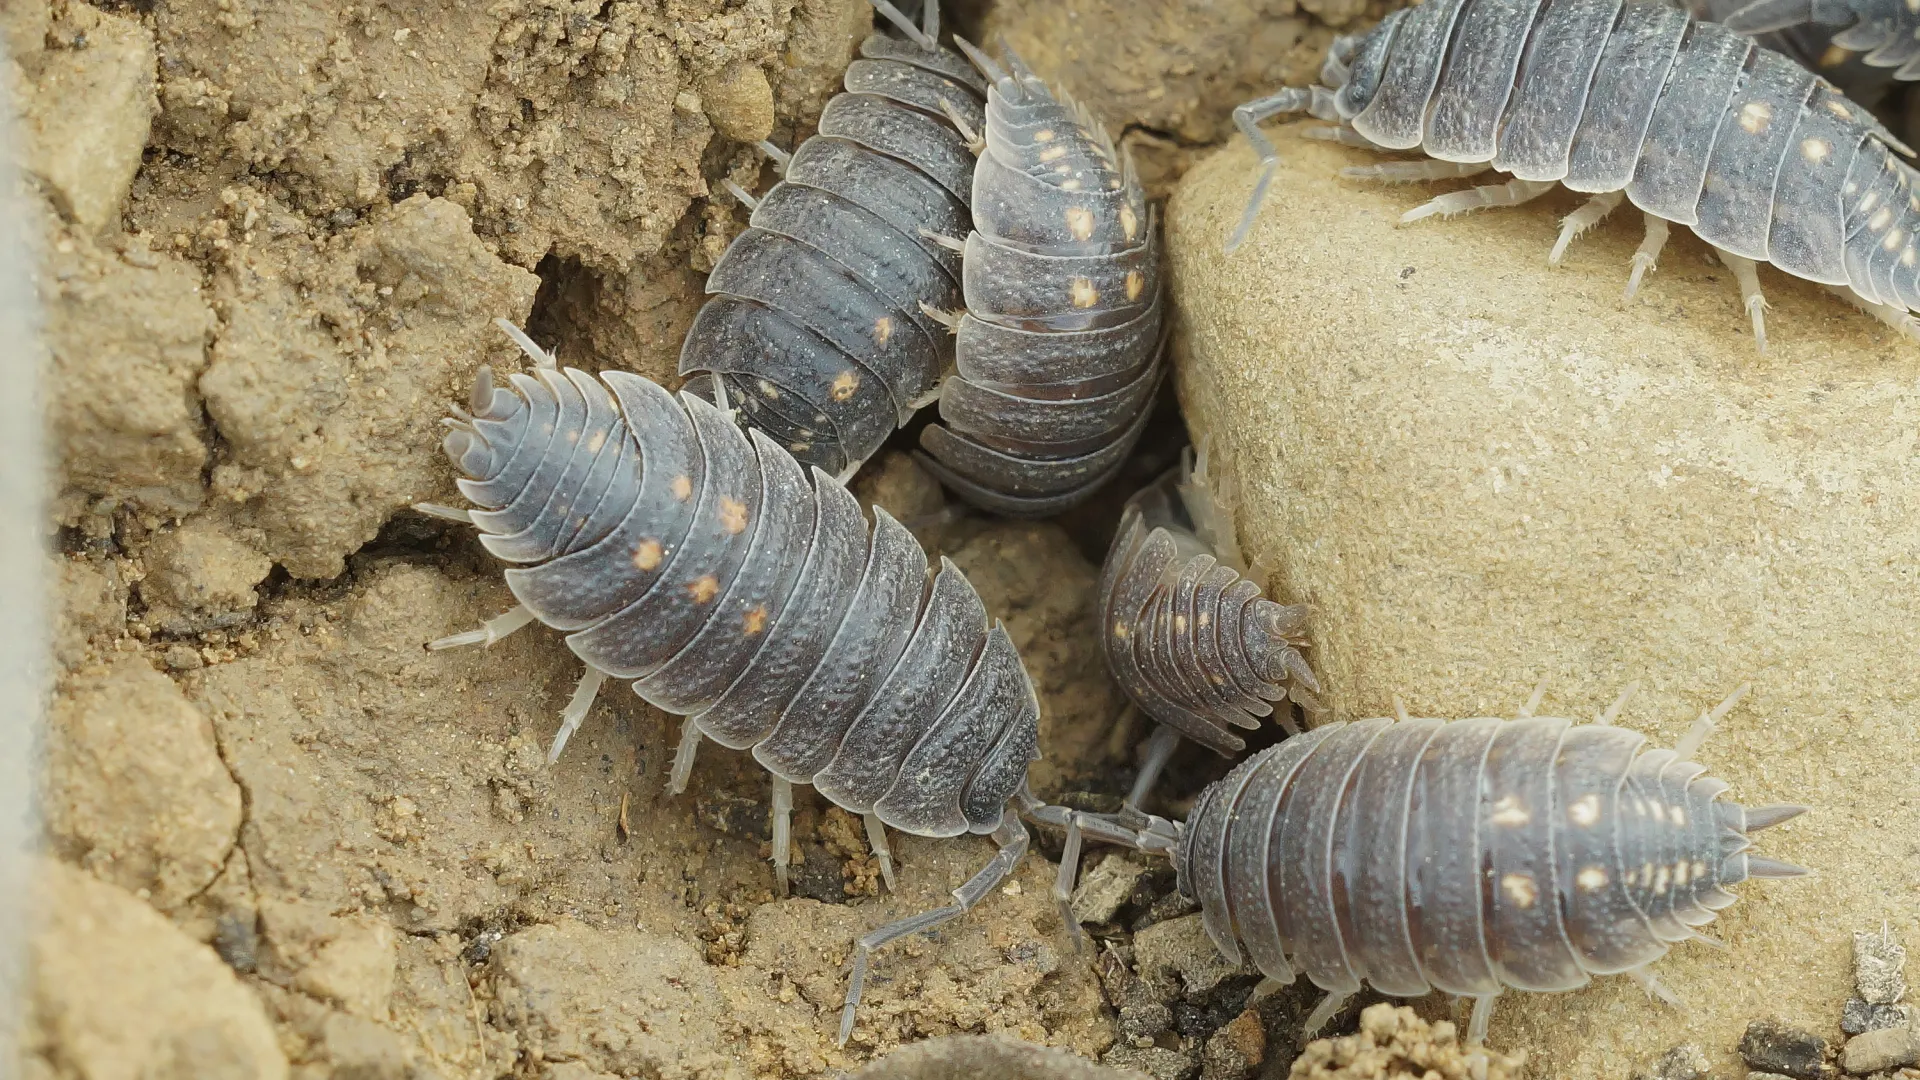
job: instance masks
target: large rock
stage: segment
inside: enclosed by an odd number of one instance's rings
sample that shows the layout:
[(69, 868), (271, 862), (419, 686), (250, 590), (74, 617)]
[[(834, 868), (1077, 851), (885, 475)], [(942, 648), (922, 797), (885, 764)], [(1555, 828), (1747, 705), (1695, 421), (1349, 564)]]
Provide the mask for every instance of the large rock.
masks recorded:
[(1248, 244), (1231, 257), (1221, 251), (1255, 177), (1244, 142), (1197, 166), (1171, 204), (1168, 223), (1175, 300), (1184, 317), (1179, 385), (1191, 429), (1240, 480), (1239, 538), (1249, 560), (1269, 559), (1279, 596), (1314, 605), (1313, 656), (1334, 718), (1390, 714), (1396, 693), (1422, 716), (1512, 715), (1536, 681), (1547, 680), (1547, 710), (1590, 718), (1635, 679), (1643, 688), (1622, 720), (1671, 746), (1697, 714), (1746, 679), (1755, 686), (1700, 755), (1744, 803), (1805, 802), (1813, 813), (1761, 838), (1762, 851), (1814, 867), (1819, 882), (1755, 882), (1717, 925), (1731, 951), (1681, 947), (1656, 968), (1691, 1010), (1667, 1009), (1619, 977), (1572, 994), (1503, 996), (1490, 1041), (1568, 1077), (1616, 1076), (1682, 1040), (1714, 1048), (1722, 1073), (1748, 1019), (1766, 1015), (1836, 1038), (1837, 1004), (1848, 995), (1850, 932), (1899, 913), (1887, 900), (1920, 887), (1910, 842), (1920, 831), (1910, 752), (1920, 691), (1920, 611), (1911, 602), (1920, 557), (1919, 349), (1818, 288), (1767, 269), (1772, 351), (1757, 354), (1731, 276), (1680, 230), (1636, 303), (1618, 300), (1640, 229), (1631, 214), (1578, 242), (1559, 274), (1544, 259), (1573, 197), (1556, 194), (1531, 207), (1397, 229), (1395, 219), (1431, 193), (1338, 179), (1337, 169), (1371, 157), (1281, 133), (1285, 165)]
[(26, 112), (24, 128), (29, 144), (27, 167), (64, 215), (85, 230), (96, 233), (116, 217), (141, 161), (155, 107), (155, 50), (151, 33), (135, 18), (100, 13), (80, 4), (63, 13), (72, 23), (69, 47), (44, 53), (35, 92)]

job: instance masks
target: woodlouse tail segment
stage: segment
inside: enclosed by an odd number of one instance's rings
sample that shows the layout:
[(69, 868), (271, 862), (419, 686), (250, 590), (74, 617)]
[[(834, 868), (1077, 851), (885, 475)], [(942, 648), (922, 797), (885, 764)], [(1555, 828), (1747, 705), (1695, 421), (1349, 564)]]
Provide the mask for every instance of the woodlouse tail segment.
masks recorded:
[(1781, 860), (1777, 860), (1762, 856), (1745, 856), (1747, 877), (1764, 879), (1784, 879), (1808, 876), (1813, 872), (1808, 868)]
[(983, 51), (965, 39), (954, 34), (953, 44), (997, 89), (1010, 81), (1009, 75)]
[(538, 368), (556, 370), (558, 366), (556, 356), (551, 352), (541, 348), (520, 328), (505, 318), (496, 318), (495, 324), (505, 332), (534, 364)]
[(1775, 826), (1809, 811), (1810, 807), (1794, 804), (1774, 804), (1760, 807), (1745, 808), (1744, 832), (1750, 833)]

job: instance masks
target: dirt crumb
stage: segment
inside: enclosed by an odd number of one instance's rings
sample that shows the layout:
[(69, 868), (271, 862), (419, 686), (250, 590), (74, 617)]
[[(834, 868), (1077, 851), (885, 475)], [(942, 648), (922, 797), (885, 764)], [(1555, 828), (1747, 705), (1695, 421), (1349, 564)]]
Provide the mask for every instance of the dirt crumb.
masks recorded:
[(1510, 1057), (1482, 1047), (1468, 1048), (1458, 1043), (1456, 1027), (1449, 1021), (1429, 1023), (1407, 1007), (1382, 1002), (1369, 1007), (1362, 1012), (1360, 1033), (1350, 1036), (1312, 1041), (1294, 1062), (1289, 1075), (1294, 1080), (1483, 1080), (1516, 1080), (1523, 1075), (1525, 1054)]

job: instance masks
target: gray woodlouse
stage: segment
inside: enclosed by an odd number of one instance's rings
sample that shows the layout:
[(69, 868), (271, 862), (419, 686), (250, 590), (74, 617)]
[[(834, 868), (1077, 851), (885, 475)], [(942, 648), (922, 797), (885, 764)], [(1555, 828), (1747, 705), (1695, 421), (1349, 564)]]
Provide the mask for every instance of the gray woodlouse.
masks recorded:
[(684, 340), (679, 372), (716, 374), (748, 424), (763, 430), (802, 461), (845, 479), (896, 429), (932, 400), (953, 359), (952, 337), (932, 314), (961, 303), (960, 257), (935, 239), (965, 234), (974, 161), (966, 137), (981, 123), (986, 88), (964, 57), (938, 46), (938, 4), (928, 3), (922, 31), (885, 4), (875, 5), (901, 21), (911, 40), (876, 34), (868, 37), (819, 121), (818, 131), (789, 156), (768, 142), (760, 146), (782, 166), (782, 180), (757, 200), (735, 186), (734, 192), (752, 211), (749, 228), (734, 240), (707, 278), (708, 299)]
[(1908, 151), (1871, 114), (1789, 59), (1713, 23), (1697, 23), (1683, 10), (1644, 0), (1435, 0), (1390, 14), (1368, 34), (1336, 40), (1321, 71), (1322, 86), (1286, 89), (1236, 108), (1235, 121), (1262, 157), (1263, 172), (1229, 249), (1248, 233), (1279, 159), (1258, 121), (1282, 113), (1305, 111), (1342, 126), (1313, 134), (1375, 149), (1420, 150), (1433, 159), (1343, 170), (1349, 176), (1400, 182), (1471, 176), (1493, 169), (1514, 175), (1512, 182), (1442, 195), (1407, 213), (1400, 221), (1530, 201), (1562, 184), (1593, 197), (1567, 217), (1548, 261), (1557, 266), (1571, 240), (1627, 199), (1644, 212), (1647, 227), (1625, 291), (1630, 298), (1666, 240), (1669, 221), (1687, 225), (1712, 246), (1738, 282), (1759, 346), (1765, 350), (1764, 307), (1755, 262), (1768, 261), (1793, 275), (1828, 285), (1905, 334), (1920, 335), (1910, 310), (1920, 305), (1920, 203), (1911, 169), (1888, 150)]
[(1107, 821), (1083, 821), (1089, 835), (1171, 854), (1182, 893), (1200, 902), (1204, 926), (1222, 955), (1237, 962), (1244, 952), (1272, 985), (1289, 983), (1300, 971), (1329, 995), (1306, 1021), (1310, 1034), (1365, 984), (1391, 996), (1418, 996), (1435, 989), (1475, 999), (1468, 1041), (1483, 1042), (1495, 997), (1504, 990), (1565, 991), (1583, 986), (1595, 975), (1626, 974), (1672, 1005), (1680, 1002), (1648, 969), (1674, 945), (1691, 939), (1719, 944), (1697, 930), (1737, 898), (1725, 888), (1747, 879), (1803, 876), (1802, 867), (1750, 854), (1749, 834), (1805, 812), (1790, 804), (1749, 809), (1720, 798), (1729, 787), (1689, 759), (1748, 687), (1744, 686), (1699, 719), (1673, 750), (1648, 748), (1644, 736), (1613, 724), (1633, 687), (1592, 724), (1532, 715), (1543, 693), (1537, 690), (1516, 719), (1375, 719), (1327, 724), (1262, 751), (1203, 792), (1183, 825), (1154, 819), (1136, 833)]
[(922, 462), (937, 478), (978, 507), (1013, 516), (1045, 516), (1080, 502), (1114, 475), (1144, 428), (1164, 367), (1160, 362), (1163, 309), (1157, 234), (1132, 166), (1088, 113), (1052, 91), (1009, 52), (1010, 75), (967, 42), (954, 40), (991, 82), (972, 191), (973, 230), (964, 243), (964, 310), (952, 324), (957, 336), (957, 373), (942, 384), (939, 410), (942, 422), (921, 431)]
[(1007, 803), (1033, 804), (1024, 776), (1038, 756), (1038, 700), (1004, 626), (991, 621), (966, 576), (944, 557), (934, 574), (913, 535), (876, 505), (871, 535), (853, 496), (816, 466), (809, 478), (795, 459), (758, 430), (743, 434), (719, 407), (630, 373), (563, 370), (518, 329), (500, 321), (536, 365), (499, 388), (483, 366), (471, 391), (471, 414), (457, 411), (443, 446), (475, 511), (421, 504), (421, 511), (475, 525), (488, 551), (510, 564), (505, 580), (521, 605), (477, 630), (434, 641), (430, 648), (492, 643), (534, 620), (568, 633), (567, 644), (588, 666), (548, 754), (555, 761), (606, 678), (629, 679), (643, 700), (687, 719), (672, 768), (670, 790), (683, 791), (701, 738), (752, 753), (773, 775), (774, 863), (785, 893), (793, 783), (811, 784), (834, 803), (862, 817), (888, 883), (894, 882), (885, 826), (928, 838), (988, 833), (1000, 849), (946, 906), (884, 925), (857, 942), (839, 1038), (849, 1036), (871, 949), (963, 915), (1010, 873), (1028, 846), (1029, 835)]

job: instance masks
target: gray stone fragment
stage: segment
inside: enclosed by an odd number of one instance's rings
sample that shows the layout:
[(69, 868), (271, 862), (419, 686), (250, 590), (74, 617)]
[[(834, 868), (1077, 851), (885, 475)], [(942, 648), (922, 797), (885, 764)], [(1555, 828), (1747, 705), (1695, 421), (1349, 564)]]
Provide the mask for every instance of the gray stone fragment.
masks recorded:
[(1904, 965), (1906, 960), (1906, 950), (1883, 922), (1880, 932), (1856, 932), (1853, 936), (1854, 977), (1859, 996), (1870, 1004), (1895, 1004), (1905, 995)]
[(1120, 1069), (1130, 1069), (1145, 1073), (1157, 1080), (1194, 1080), (1200, 1073), (1200, 1061), (1172, 1049), (1157, 1047), (1138, 1048), (1129, 1046), (1118, 1046), (1108, 1051), (1101, 1060), (1103, 1064)]
[(1772, 1020), (1756, 1020), (1750, 1022), (1738, 1046), (1738, 1051), (1751, 1070), (1778, 1073), (1801, 1080), (1825, 1080), (1835, 1073), (1826, 1060), (1828, 1047), (1825, 1040), (1809, 1032)]
[(1857, 997), (1848, 999), (1842, 1007), (1841, 1028), (1847, 1035), (1856, 1035), (1869, 1031), (1898, 1026), (1912, 1022), (1914, 1013), (1912, 1006), (1873, 1004)]
[(1867, 1031), (1848, 1040), (1842, 1053), (1842, 1066), (1849, 1074), (1864, 1075), (1886, 1071), (1920, 1062), (1920, 1030), (1909, 1025)]
[(1710, 1075), (1711, 1065), (1702, 1047), (1689, 1043), (1673, 1047), (1660, 1057), (1648, 1069), (1633, 1072), (1631, 1080), (1702, 1080)]
[(1202, 994), (1234, 975), (1253, 972), (1250, 966), (1233, 964), (1220, 955), (1203, 927), (1201, 916), (1195, 914), (1155, 924), (1135, 936), (1134, 946), (1136, 970), (1144, 981), (1164, 984), (1176, 977), (1189, 999)]
[(1075, 889), (1071, 901), (1073, 915), (1079, 922), (1097, 924), (1111, 922), (1118, 911), (1127, 901), (1142, 878), (1150, 872), (1150, 868), (1118, 853), (1108, 855), (1091, 870), (1084, 874)]
[(1145, 1004), (1123, 1006), (1118, 1011), (1118, 1025), (1122, 1034), (1131, 1039), (1144, 1039), (1151, 1040), (1172, 1028), (1172, 1012), (1165, 1004), (1149, 1003)]

